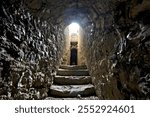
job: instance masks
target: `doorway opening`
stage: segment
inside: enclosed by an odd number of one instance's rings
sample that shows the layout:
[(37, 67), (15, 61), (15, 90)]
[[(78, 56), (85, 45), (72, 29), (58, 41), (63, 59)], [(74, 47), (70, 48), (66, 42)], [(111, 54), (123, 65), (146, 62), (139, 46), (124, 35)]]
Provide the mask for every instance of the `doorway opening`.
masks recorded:
[(78, 42), (71, 42), (70, 45), (70, 65), (77, 65), (78, 63)]
[(77, 49), (76, 48), (72, 48), (71, 51), (71, 53), (70, 56), (71, 54), (70, 59), (70, 65), (77, 65), (77, 57), (78, 59), (77, 54)]

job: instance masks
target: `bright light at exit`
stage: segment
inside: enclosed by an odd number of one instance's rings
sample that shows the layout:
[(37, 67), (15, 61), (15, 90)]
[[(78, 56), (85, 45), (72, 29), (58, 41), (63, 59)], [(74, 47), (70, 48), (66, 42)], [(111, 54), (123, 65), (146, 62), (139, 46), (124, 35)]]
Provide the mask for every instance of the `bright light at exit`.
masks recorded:
[(78, 33), (79, 31), (79, 27), (80, 27), (78, 23), (71, 23), (69, 26), (69, 32), (72, 33)]

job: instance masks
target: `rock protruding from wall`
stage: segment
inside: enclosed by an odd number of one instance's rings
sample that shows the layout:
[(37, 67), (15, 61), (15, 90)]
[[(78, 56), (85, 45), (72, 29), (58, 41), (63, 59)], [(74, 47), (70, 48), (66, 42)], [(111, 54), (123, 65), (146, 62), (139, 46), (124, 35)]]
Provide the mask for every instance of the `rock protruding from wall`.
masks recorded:
[[(63, 44), (63, 33), (59, 26), (55, 26), (45, 21), (41, 21), (40, 19), (33, 17), (27, 9), (18, 2), (17, 3), (9, 4), (13, 1), (7, 2), (3, 1), (3, 3), (0, 9), (1, 13), (0, 14), (0, 30), (1, 28), (0, 35), (0, 99), (41, 99), (46, 97), (49, 87), (51, 86), (56, 67), (59, 63), (59, 59), (61, 55), (61, 52)], [(17, 5), (19, 7), (14, 7)]]

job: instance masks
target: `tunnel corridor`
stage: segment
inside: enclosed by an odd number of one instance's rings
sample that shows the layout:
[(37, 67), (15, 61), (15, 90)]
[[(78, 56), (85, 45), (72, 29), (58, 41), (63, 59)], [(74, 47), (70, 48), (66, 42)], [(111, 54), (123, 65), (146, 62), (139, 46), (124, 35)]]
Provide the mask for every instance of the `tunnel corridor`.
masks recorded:
[(35, 100), (46, 99), (50, 100), (57, 99), (72, 99), (111, 100), (150, 99), (150, 19), (150, 0), (20, 0), (2, 0), (0, 7), (0, 99), (9, 100), (13, 99), (16, 100)]

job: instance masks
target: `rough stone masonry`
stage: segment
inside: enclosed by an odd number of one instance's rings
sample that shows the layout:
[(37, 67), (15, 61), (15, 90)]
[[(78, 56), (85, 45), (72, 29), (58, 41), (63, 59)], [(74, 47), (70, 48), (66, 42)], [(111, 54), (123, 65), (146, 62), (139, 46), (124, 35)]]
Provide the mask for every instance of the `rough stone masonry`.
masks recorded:
[(84, 48), (82, 49), (86, 57), (86, 64), (90, 72), (97, 96), (101, 99), (150, 99), (150, 19), (150, 0), (76, 0), (25, 0), (21, 2), (18, 0), (2, 0), (0, 10), (0, 85), (0, 99), (43, 99), (47, 97), (47, 93), (53, 81), (54, 74), (60, 63), (65, 43), (64, 32), (65, 27), (69, 25), (73, 21), (79, 22), (85, 33), (83, 43), (84, 41)]

